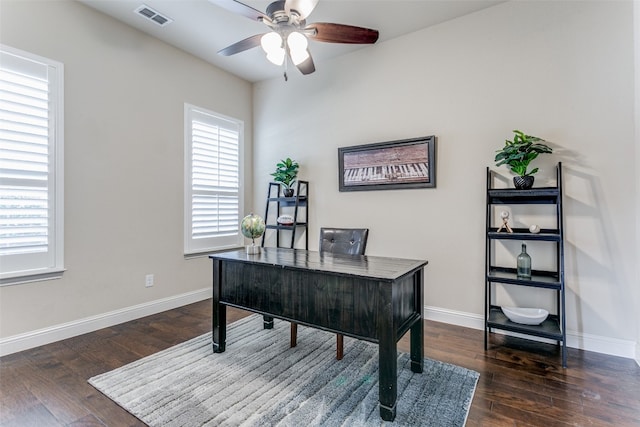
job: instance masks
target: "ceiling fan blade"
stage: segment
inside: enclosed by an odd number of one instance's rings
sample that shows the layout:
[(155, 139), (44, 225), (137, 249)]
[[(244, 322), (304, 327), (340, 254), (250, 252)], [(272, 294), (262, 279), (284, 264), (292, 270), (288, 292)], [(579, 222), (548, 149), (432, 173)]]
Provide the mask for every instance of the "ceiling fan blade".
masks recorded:
[(300, 72), (304, 75), (307, 75), (312, 73), (315, 72), (315, 66), (312, 58), (309, 51), (307, 50), (308, 54), (309, 52), (309, 57), (304, 61), (296, 66)]
[(236, 54), (255, 47), (259, 46), (261, 42), (261, 39), (264, 34), (258, 34), (235, 43), (225, 48), (218, 51), (218, 54), (224, 56), (228, 56)]
[(374, 44), (378, 39), (380, 33), (376, 30), (361, 27), (332, 23), (312, 23), (305, 28), (305, 30), (315, 30), (315, 34), (309, 34), (309, 37), (317, 41), (335, 43), (360, 44)]
[(266, 15), (260, 11), (238, 1), (232, 0), (208, 0), (212, 3), (220, 7), (229, 11), (246, 17), (253, 20), (260, 22), (270, 23), (271, 19)]
[(291, 10), (295, 11), (299, 14), (300, 18), (304, 20), (313, 11), (317, 4), (319, 0), (286, 0), (285, 7), (287, 14), (290, 14)]

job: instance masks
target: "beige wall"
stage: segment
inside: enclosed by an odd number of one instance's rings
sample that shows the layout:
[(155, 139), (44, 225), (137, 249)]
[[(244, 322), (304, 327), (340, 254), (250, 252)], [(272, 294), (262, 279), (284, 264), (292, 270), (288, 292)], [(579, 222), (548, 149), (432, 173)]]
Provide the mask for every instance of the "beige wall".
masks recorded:
[[(554, 182), (554, 163), (564, 162), (568, 328), (573, 346), (582, 345), (581, 340), (591, 340), (604, 345), (621, 345), (627, 357), (635, 351), (637, 316), (633, 298), (636, 276), (637, 246), (630, 233), (638, 216), (636, 200), (630, 193), (635, 177), (634, 120), (633, 6), (631, 1), (605, 2), (521, 1), (509, 2), (332, 60), (318, 63), (316, 74), (302, 78), (291, 71), (289, 82), (278, 79), (256, 84), (254, 95), (255, 156), (254, 205), (264, 204), (263, 193), (276, 160), (289, 155), (301, 163), (301, 177), (311, 181), (311, 243), (315, 248), (320, 226), (365, 226), (370, 228), (368, 254), (427, 259), (425, 305), (450, 315), (480, 320), (483, 309), (485, 167), (493, 165), (493, 155), (516, 128), (549, 140), (556, 154), (539, 159), (538, 185)], [(438, 137), (437, 189), (338, 193), (337, 147), (431, 135)], [(549, 298), (533, 292), (512, 289), (503, 293), (504, 301), (524, 305), (549, 304)], [(534, 267), (551, 261), (541, 246), (531, 244)], [(515, 212), (514, 221), (522, 226), (545, 217)], [(516, 255), (517, 244), (504, 250)], [(506, 167), (499, 171), (509, 177)]]
[[(65, 265), (67, 270), (63, 279), (0, 287), (0, 337), (7, 337), (82, 319), (191, 292), (210, 288), (210, 266), (207, 258), (184, 260), (183, 253), (183, 111), (185, 101), (245, 121), (246, 160), (251, 164), (252, 118), (252, 88), (250, 84), (76, 2), (70, 1), (1, 1), (0, 39), (2, 43), (62, 62), (65, 67)], [(155, 287), (144, 288), (145, 274), (155, 274)], [(251, 167), (247, 171), (247, 206), (251, 201)]]

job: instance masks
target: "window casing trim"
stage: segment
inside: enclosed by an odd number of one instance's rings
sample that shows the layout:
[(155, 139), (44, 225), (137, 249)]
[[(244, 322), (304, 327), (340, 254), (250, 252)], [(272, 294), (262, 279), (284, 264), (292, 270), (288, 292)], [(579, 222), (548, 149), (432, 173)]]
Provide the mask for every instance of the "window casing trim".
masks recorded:
[(53, 77), (48, 78), (50, 97), (49, 109), (50, 113), (49, 128), (49, 164), (53, 166), (48, 173), (48, 179), (51, 183), (48, 198), (50, 215), (54, 218), (49, 222), (53, 241), (48, 250), (53, 252), (46, 266), (5, 271), (0, 270), (0, 286), (60, 278), (65, 270), (64, 265), (64, 67), (63, 63), (2, 44), (0, 44), (0, 51), (19, 57), (25, 60), (37, 62), (47, 66), (48, 74)]
[[(244, 238), (240, 232), (239, 225), (244, 208), (244, 121), (208, 110), (185, 102), (184, 107), (184, 224), (184, 254), (186, 258), (198, 257), (204, 254), (218, 251), (239, 248), (244, 244)], [(214, 122), (222, 123), (227, 122), (237, 126), (238, 132), (238, 217), (236, 223), (238, 227), (237, 232), (232, 235), (214, 238), (216, 243), (205, 245), (197, 245), (191, 237), (192, 227), (192, 198), (194, 193), (192, 186), (192, 149), (192, 123), (196, 115), (209, 117)]]

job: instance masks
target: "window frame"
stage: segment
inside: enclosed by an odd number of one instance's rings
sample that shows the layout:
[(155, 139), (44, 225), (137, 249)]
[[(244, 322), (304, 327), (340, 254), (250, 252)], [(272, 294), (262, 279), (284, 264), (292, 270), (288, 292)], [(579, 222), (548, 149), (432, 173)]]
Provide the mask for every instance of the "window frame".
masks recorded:
[[(185, 257), (196, 256), (221, 250), (239, 248), (245, 242), (240, 230), (240, 222), (244, 209), (244, 124), (242, 120), (231, 117), (200, 107), (185, 102), (184, 107), (184, 230), (184, 245), (183, 249)], [(210, 118), (215, 122), (226, 122), (237, 127), (238, 135), (238, 187), (237, 191), (238, 201), (238, 215), (236, 223), (236, 232), (233, 236), (219, 237), (211, 237), (203, 239), (192, 239), (192, 228), (193, 212), (192, 199), (194, 194), (192, 179), (193, 162), (192, 157), (193, 148), (192, 129), (192, 124), (196, 116), (205, 116)]]
[[(0, 270), (0, 286), (60, 278), (65, 270), (64, 265), (64, 65), (60, 62), (2, 44), (0, 44), (0, 51), (16, 57), (20, 60), (39, 63), (47, 67), (47, 79), (49, 90), (49, 128), (48, 145), (49, 151), (47, 196), (49, 215), (47, 256), (40, 262), (29, 261), (25, 258), (32, 254), (26, 254), (4, 255), (14, 258), (3, 263), (5, 267)], [(7, 263), (22, 266), (5, 271)]]

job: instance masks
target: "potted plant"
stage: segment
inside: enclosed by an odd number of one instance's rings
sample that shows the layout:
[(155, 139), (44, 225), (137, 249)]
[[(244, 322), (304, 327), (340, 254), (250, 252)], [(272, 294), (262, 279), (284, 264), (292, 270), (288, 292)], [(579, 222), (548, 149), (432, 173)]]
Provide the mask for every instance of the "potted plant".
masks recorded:
[(288, 158), (286, 160), (282, 160), (277, 163), (275, 172), (270, 174), (274, 177), (274, 181), (279, 182), (283, 189), (283, 193), (285, 197), (292, 197), (294, 192), (292, 186), (296, 180), (299, 167), (298, 163)]
[(539, 154), (546, 153), (552, 153), (552, 149), (542, 142), (547, 142), (538, 137), (529, 135), (517, 130), (513, 130), (514, 134), (513, 141), (506, 140), (503, 148), (497, 151), (495, 158), (496, 166), (500, 166), (506, 164), (517, 176), (513, 178), (516, 189), (529, 189), (533, 186), (534, 180), (534, 174), (538, 172), (538, 168), (527, 171), (530, 162), (537, 158)]

